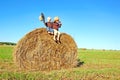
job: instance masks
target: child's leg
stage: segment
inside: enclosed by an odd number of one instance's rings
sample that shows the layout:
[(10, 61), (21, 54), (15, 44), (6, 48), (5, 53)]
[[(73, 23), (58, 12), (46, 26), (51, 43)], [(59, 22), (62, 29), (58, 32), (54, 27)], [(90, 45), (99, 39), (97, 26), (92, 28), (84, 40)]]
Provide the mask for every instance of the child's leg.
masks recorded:
[(54, 32), (52, 28), (50, 28), (50, 33), (53, 34), (53, 32)]
[(54, 30), (54, 36), (53, 38), (56, 42), (57, 30), (56, 29), (52, 29)]
[(58, 42), (60, 38), (60, 33), (61, 32), (57, 31), (57, 38)]

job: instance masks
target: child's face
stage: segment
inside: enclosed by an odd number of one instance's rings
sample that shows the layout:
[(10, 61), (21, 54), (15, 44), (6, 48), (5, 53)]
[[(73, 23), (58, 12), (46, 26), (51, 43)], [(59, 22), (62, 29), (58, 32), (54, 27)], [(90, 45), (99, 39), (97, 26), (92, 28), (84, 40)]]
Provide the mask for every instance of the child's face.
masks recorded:
[(56, 20), (56, 22), (59, 22), (59, 20)]

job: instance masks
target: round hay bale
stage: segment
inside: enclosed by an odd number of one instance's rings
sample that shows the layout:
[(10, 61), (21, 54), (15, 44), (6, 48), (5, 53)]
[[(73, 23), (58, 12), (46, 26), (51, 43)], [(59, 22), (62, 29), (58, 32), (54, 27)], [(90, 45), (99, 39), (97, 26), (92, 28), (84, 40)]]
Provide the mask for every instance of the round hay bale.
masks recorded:
[(13, 55), (15, 63), (19, 68), (27, 70), (37, 70), (46, 71), (60, 69), (71, 68), (77, 66), (77, 46), (75, 42), (70, 35), (69, 35), (65, 33), (61, 33), (60, 39), (61, 43), (61, 44), (56, 43), (53, 39), (53, 35), (48, 34), (45, 28), (41, 28), (34, 30), (25, 35), (17, 44), (14, 51)]

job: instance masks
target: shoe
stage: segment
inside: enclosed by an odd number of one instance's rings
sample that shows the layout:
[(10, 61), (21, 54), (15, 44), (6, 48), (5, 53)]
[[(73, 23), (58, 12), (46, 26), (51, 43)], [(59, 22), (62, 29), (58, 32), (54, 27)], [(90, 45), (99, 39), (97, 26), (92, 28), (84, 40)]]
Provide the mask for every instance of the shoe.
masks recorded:
[(57, 40), (53, 40), (57, 43), (58, 43)]
[(60, 45), (61, 43), (61, 41), (59, 40)]
[(61, 41), (59, 40), (57, 40), (57, 43), (61, 44)]

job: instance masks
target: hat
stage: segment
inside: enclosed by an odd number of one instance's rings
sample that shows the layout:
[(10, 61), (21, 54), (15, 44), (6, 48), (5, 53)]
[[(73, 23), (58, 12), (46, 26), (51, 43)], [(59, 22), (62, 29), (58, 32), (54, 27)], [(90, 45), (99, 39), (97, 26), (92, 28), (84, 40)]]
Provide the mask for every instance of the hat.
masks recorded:
[(57, 16), (58, 17), (54, 17), (54, 21), (59, 21), (59, 17)]
[(43, 19), (43, 18), (40, 14), (39, 19), (41, 22)]

